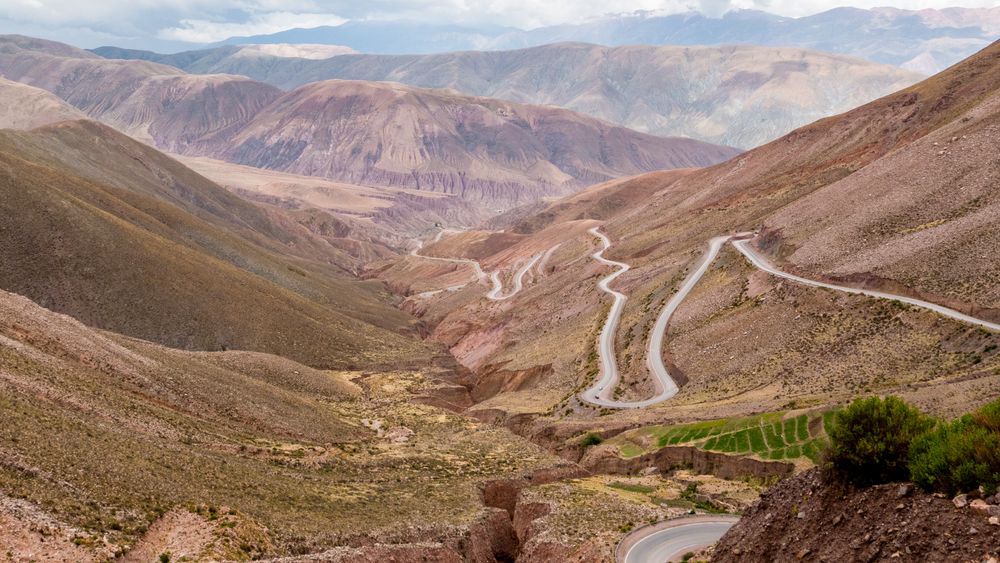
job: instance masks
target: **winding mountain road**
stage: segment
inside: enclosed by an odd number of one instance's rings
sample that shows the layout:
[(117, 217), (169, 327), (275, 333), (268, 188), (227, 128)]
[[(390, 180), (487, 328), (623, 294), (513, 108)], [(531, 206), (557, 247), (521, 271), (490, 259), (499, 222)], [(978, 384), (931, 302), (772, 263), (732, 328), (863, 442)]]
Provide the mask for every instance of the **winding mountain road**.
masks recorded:
[(716, 237), (710, 240), (708, 249), (697, 269), (689, 275), (679, 289), (667, 302), (657, 318), (650, 336), (647, 352), (647, 367), (654, 378), (657, 394), (650, 398), (640, 401), (618, 401), (613, 398), (613, 393), (620, 380), (614, 348), (615, 336), (626, 298), (624, 294), (608, 288), (608, 284), (628, 270), (629, 265), (604, 258), (602, 253), (610, 247), (610, 240), (595, 227), (588, 231), (602, 241), (602, 248), (591, 256), (603, 264), (618, 267), (617, 271), (599, 281), (598, 287), (615, 298), (599, 339), (599, 355), (601, 363), (600, 378), (580, 395), (584, 401), (601, 407), (625, 409), (641, 408), (662, 402), (674, 396), (680, 390), (667, 370), (662, 358), (663, 341), (670, 318), (707, 270), (725, 243), (735, 236), (746, 236), (752, 233)]
[[(469, 265), (473, 269), (476, 279), (482, 281), (487, 279), (487, 275), (482, 269), (478, 261), (468, 259), (446, 258), (422, 255), (418, 253), (423, 247), (423, 241), (416, 239), (417, 245), (410, 253), (411, 256), (429, 260)], [(436, 243), (445, 231), (441, 231), (435, 240)]]
[(520, 268), (516, 272), (514, 278), (514, 287), (512, 291), (506, 295), (502, 293), (503, 285), (499, 275), (499, 271), (495, 271), (491, 273), (491, 278), (493, 285), (492, 290), (487, 294), (487, 298), (496, 301), (506, 300), (514, 296), (523, 289), (523, 279), (525, 275), (539, 260), (543, 254), (539, 253), (534, 256)]
[(1000, 324), (974, 317), (946, 307), (918, 299), (879, 291), (854, 288), (812, 280), (781, 271), (753, 249), (750, 243), (751, 232), (715, 237), (709, 241), (709, 247), (698, 266), (685, 280), (677, 292), (671, 296), (658, 316), (651, 332), (647, 352), (647, 367), (654, 379), (656, 394), (648, 399), (637, 401), (620, 401), (612, 398), (620, 380), (614, 348), (615, 336), (626, 298), (624, 294), (611, 289), (608, 284), (629, 270), (630, 265), (604, 258), (603, 254), (611, 245), (609, 238), (594, 227), (588, 231), (601, 240), (602, 248), (591, 256), (603, 264), (615, 267), (616, 271), (598, 281), (598, 288), (613, 296), (614, 300), (599, 339), (600, 376), (594, 384), (580, 394), (581, 400), (600, 407), (624, 409), (642, 408), (668, 400), (680, 390), (667, 370), (662, 357), (663, 343), (670, 318), (708, 269), (725, 243), (729, 242), (757, 268), (772, 275), (810, 286), (892, 300), (927, 309), (947, 317), (995, 331), (1000, 331)]
[[(417, 246), (410, 252), (411, 256), (429, 260), (463, 264), (471, 267), (477, 281), (484, 281), (489, 279), (492, 284), (492, 288), (486, 297), (494, 301), (502, 301), (512, 298), (522, 290), (524, 277), (541, 258), (549, 256), (559, 244), (545, 252), (537, 254), (531, 258), (516, 271), (513, 280), (514, 286), (511, 293), (503, 294), (503, 285), (499, 271), (493, 271), (488, 277), (479, 262), (471, 259), (435, 257), (418, 253), (423, 247), (423, 241), (415, 239)], [(433, 241), (438, 243), (445, 233), (456, 233), (460, 231), (446, 229), (439, 232)], [(418, 296), (429, 297), (446, 290), (435, 290), (418, 294)], [(463, 287), (473, 280), (469, 280), (465, 284), (449, 287), (447, 291), (453, 291)]]

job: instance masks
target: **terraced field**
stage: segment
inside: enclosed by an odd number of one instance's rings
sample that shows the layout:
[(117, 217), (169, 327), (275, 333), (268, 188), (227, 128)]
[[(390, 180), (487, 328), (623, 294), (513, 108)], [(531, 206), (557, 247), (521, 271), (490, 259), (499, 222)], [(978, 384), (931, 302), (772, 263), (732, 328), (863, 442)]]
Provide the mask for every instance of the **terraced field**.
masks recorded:
[(739, 455), (749, 455), (766, 460), (808, 460), (815, 463), (826, 440), (826, 430), (835, 411), (824, 411), (791, 416), (784, 412), (767, 413), (747, 418), (709, 421), (689, 424), (644, 427), (623, 434), (608, 441), (617, 446), (622, 457), (631, 458), (666, 446), (687, 445), (706, 450)]

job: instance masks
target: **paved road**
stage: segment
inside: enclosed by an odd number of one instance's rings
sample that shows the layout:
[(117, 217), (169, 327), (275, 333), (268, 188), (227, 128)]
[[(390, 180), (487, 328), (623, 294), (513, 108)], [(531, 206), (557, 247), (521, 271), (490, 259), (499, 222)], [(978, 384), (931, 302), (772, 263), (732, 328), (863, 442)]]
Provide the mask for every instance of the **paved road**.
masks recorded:
[(896, 301), (923, 308), (933, 311), (947, 317), (995, 331), (1000, 331), (1000, 324), (980, 319), (943, 306), (918, 299), (872, 290), (860, 289), (817, 281), (786, 273), (778, 269), (765, 258), (759, 255), (752, 247), (749, 240), (734, 240), (733, 245), (756, 267), (773, 275), (806, 285)]
[(491, 273), (491, 278), (493, 285), (492, 290), (487, 294), (487, 298), (493, 300), (498, 301), (508, 299), (514, 296), (522, 290), (523, 286), (523, 279), (526, 273), (541, 259), (543, 254), (539, 253), (532, 257), (529, 261), (516, 271), (514, 278), (514, 289), (508, 294), (504, 295), (502, 282), (499, 276), (499, 271), (495, 271)]
[(610, 240), (595, 227), (588, 231), (602, 240), (602, 248), (591, 256), (602, 263), (618, 267), (617, 271), (602, 279), (597, 285), (604, 291), (613, 295), (615, 299), (600, 337), (599, 353), (601, 368), (599, 379), (581, 394), (583, 401), (603, 407), (624, 409), (641, 408), (662, 402), (676, 395), (679, 389), (674, 379), (670, 376), (662, 358), (663, 341), (670, 318), (710, 266), (724, 244), (734, 236), (745, 236), (751, 233), (716, 237), (710, 240), (708, 249), (697, 269), (690, 274), (676, 293), (670, 297), (657, 319), (652, 330), (647, 350), (647, 367), (653, 376), (657, 391), (653, 397), (640, 401), (627, 402), (613, 399), (613, 393), (620, 379), (614, 348), (615, 335), (626, 297), (622, 294), (609, 288), (608, 284), (630, 268), (627, 264), (605, 259), (602, 253), (610, 247)]
[[(592, 254), (593, 258), (603, 264), (618, 268), (614, 272), (598, 281), (598, 288), (612, 295), (614, 300), (599, 338), (599, 358), (601, 363), (600, 378), (580, 395), (583, 400), (596, 405), (618, 408), (625, 404), (608, 398), (613, 392), (619, 380), (614, 344), (617, 328), (626, 299), (625, 295), (610, 288), (610, 283), (630, 269), (629, 265), (604, 258), (603, 254), (611, 245), (610, 239), (595, 227), (587, 231), (602, 240), (602, 248)], [(636, 403), (635, 406), (646, 406)]]
[(1000, 324), (977, 318), (943, 306), (918, 299), (872, 290), (860, 289), (812, 280), (781, 271), (753, 249), (749, 238), (756, 233), (748, 232), (711, 238), (709, 247), (698, 266), (685, 280), (677, 292), (671, 296), (658, 316), (651, 332), (647, 352), (647, 368), (653, 376), (657, 394), (647, 399), (633, 402), (614, 400), (613, 394), (620, 381), (614, 347), (615, 336), (626, 298), (624, 294), (611, 289), (608, 284), (629, 270), (629, 264), (605, 259), (602, 254), (610, 247), (610, 240), (595, 227), (588, 231), (601, 240), (602, 248), (592, 255), (595, 260), (618, 269), (598, 282), (598, 287), (615, 298), (601, 334), (598, 349), (601, 364), (600, 377), (591, 387), (582, 392), (580, 396), (583, 401), (603, 407), (625, 409), (642, 408), (668, 400), (678, 392), (678, 386), (667, 370), (662, 358), (663, 342), (670, 319), (680, 305), (703, 276), (726, 242), (730, 242), (756, 267), (773, 275), (810, 286), (892, 300), (927, 309), (957, 320), (995, 331), (1000, 331)]
[[(498, 271), (494, 271), (488, 277), (479, 262), (471, 259), (451, 258), (428, 256), (418, 253), (423, 247), (423, 241), (416, 239), (416, 247), (410, 252), (410, 256), (431, 260), (469, 265), (472, 269), (476, 280), (480, 281), (491, 280), (492, 288), (486, 297), (494, 301), (500, 301), (512, 298), (523, 289), (523, 279), (526, 274), (543, 256), (548, 257), (559, 245), (555, 246), (544, 253), (537, 254), (515, 272), (513, 290), (507, 294), (503, 294), (503, 285)], [(462, 232), (449, 229), (444, 229), (436, 235), (433, 242), (439, 242), (444, 234)], [(446, 290), (434, 290), (419, 294), (415, 297), (425, 298)], [(446, 291), (454, 291), (463, 287), (473, 280), (470, 280), (464, 284), (450, 287)]]
[(738, 518), (720, 516), (700, 519), (694, 519), (690, 522), (679, 521), (663, 523), (668, 527), (657, 530), (653, 526), (648, 533), (640, 529), (636, 534), (642, 538), (633, 541), (620, 560), (624, 563), (659, 563), (678, 561), (687, 553), (715, 543), (734, 525)]

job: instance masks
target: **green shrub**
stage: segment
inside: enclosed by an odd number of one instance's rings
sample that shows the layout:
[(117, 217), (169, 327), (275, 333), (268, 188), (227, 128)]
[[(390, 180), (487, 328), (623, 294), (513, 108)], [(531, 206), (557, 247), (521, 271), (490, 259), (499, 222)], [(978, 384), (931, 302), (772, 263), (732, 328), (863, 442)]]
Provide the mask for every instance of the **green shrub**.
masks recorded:
[(996, 491), (1000, 483), (1000, 400), (955, 421), (943, 424), (915, 440), (911, 446), (909, 468), (913, 481), (923, 488), (952, 494), (974, 490), (981, 486), (990, 494)]
[(603, 442), (603, 438), (600, 435), (593, 432), (590, 432), (585, 435), (581, 441), (581, 445), (586, 448), (592, 446), (601, 444)]
[(830, 439), (830, 445), (826, 453), (826, 468), (831, 476), (838, 480), (861, 486), (909, 479), (909, 447), (914, 438), (932, 428), (933, 420), (895, 396), (890, 396), (883, 400), (877, 397), (858, 399), (834, 416), (832, 427), (827, 429)]

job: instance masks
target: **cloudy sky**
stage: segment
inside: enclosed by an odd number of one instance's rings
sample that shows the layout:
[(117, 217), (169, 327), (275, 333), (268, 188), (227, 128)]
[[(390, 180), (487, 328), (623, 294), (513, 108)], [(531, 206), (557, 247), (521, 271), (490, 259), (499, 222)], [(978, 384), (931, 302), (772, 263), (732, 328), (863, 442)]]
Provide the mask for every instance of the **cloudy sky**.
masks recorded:
[(234, 36), (272, 33), (291, 28), (336, 25), (352, 19), (404, 19), (470, 25), (500, 24), (524, 29), (562, 23), (575, 23), (610, 13), (653, 10), (671, 13), (695, 10), (711, 15), (718, 15), (732, 9), (758, 9), (789, 16), (807, 15), (838, 6), (847, 5), (866, 8), (887, 5), (908, 9), (951, 7), (993, 7), (999, 0), (572, 0), (550, 1), (528, 0), (0, 0), (0, 33), (18, 33), (55, 39), (87, 48), (109, 44), (136, 47), (158, 48), (183, 47), (184, 43), (208, 43)]

